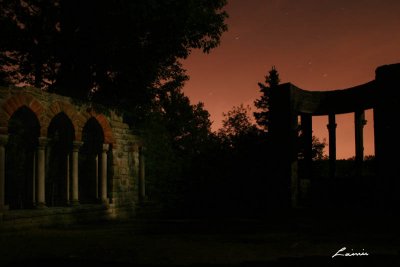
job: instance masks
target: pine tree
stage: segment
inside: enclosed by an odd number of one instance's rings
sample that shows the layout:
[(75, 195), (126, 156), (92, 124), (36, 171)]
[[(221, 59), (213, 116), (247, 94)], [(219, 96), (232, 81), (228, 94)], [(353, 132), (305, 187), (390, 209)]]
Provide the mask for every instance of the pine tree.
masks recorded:
[(261, 83), (257, 83), (260, 88), (260, 92), (262, 93), (261, 97), (254, 102), (256, 108), (260, 110), (259, 112), (254, 112), (254, 116), (258, 125), (265, 131), (268, 131), (269, 121), (270, 121), (271, 99), (271, 92), (278, 86), (280, 81), (278, 72), (274, 65), (267, 76), (266, 74), (265, 78), (265, 84)]

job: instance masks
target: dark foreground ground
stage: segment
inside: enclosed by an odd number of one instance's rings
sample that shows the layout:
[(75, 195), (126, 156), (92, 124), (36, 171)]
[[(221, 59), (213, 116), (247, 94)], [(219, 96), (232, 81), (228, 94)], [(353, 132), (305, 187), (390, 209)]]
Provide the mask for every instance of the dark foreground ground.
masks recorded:
[[(352, 212), (338, 216), (328, 212), (323, 215), (317, 215), (312, 212), (304, 213), (300, 211), (295, 214), (259, 219), (139, 219), (122, 222), (113, 222), (46, 228), (0, 230), (0, 266), (55, 266), (59, 267), (68, 266), (218, 266), (333, 266), (349, 264), (351, 266), (400, 266), (400, 219), (395, 216)], [(347, 252), (369, 253), (369, 256), (339, 256), (332, 258), (335, 253), (345, 246)]]

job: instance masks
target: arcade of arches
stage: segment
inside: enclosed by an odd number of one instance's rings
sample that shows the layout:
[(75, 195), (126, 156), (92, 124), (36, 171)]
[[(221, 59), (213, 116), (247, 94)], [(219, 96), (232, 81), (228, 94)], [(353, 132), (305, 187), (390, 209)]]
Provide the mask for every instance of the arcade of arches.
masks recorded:
[(77, 104), (70, 98), (43, 92), (34, 88), (0, 88), (0, 213), (7, 211), (45, 207), (56, 207), (75, 206), (85, 204), (100, 204), (108, 208), (133, 207), (138, 201), (144, 197), (144, 164), (143, 151), (139, 138), (132, 133), (127, 124), (114, 111), (110, 111), (110, 115), (98, 114), (89, 104)]

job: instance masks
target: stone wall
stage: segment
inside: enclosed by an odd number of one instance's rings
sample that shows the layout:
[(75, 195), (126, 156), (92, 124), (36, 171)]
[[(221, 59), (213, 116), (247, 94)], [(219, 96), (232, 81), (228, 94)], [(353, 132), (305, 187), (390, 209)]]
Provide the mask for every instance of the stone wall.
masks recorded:
[[(102, 108), (94, 108), (91, 103), (87, 103), (75, 100), (71, 98), (50, 93), (34, 88), (10, 88), (0, 87), (0, 135), (7, 136), (8, 132), (8, 124), (9, 120), (16, 110), (24, 106), (30, 109), (36, 116), (40, 124), (40, 137), (47, 137), (48, 128), (52, 118), (61, 112), (68, 116), (73, 125), (75, 133), (74, 141), (81, 141), (83, 128), (86, 122), (91, 118), (95, 118), (102, 128), (104, 136), (104, 143), (110, 145), (107, 154), (108, 161), (107, 166), (107, 182), (109, 207), (113, 208), (132, 207), (132, 212), (135, 203), (138, 201), (138, 191), (136, 183), (139, 181), (139, 152), (140, 142), (139, 137), (134, 135), (128, 125), (123, 122), (123, 118), (113, 110), (109, 110)], [(100, 112), (99, 110), (105, 110), (108, 112)]]

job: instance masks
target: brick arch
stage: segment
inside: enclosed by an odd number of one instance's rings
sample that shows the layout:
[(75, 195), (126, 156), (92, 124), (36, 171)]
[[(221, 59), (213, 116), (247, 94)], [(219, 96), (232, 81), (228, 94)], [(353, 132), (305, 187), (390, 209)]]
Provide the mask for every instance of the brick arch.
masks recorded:
[(44, 108), (40, 102), (32, 96), (27, 94), (20, 93), (15, 95), (14, 95), (9, 98), (5, 101), (1, 107), (0, 112), (0, 128), (7, 133), (8, 131), (8, 122), (11, 117), (17, 110), (23, 106), (25, 106), (31, 110), (36, 116), (39, 122), (40, 128), (41, 130), (43, 125), (42, 120)]
[(80, 140), (79, 136), (80, 128), (82, 127), (82, 123), (83, 119), (76, 110), (74, 106), (71, 104), (67, 102), (59, 101), (55, 101), (48, 107), (46, 116), (43, 120), (43, 124), (44, 126), (42, 131), (41, 132), (42, 136), (46, 136), (47, 134), (48, 128), (52, 119), (58, 114), (62, 112), (66, 114), (66, 115), (71, 121), (73, 125), (75, 132), (75, 140)]
[(84, 118), (84, 122), (80, 130), (79, 135), (81, 138), (84, 124), (91, 118), (95, 118), (102, 128), (104, 136), (104, 143), (109, 144), (113, 144), (114, 147), (115, 145), (115, 139), (110, 125), (107, 118), (102, 114), (97, 114), (94, 110), (90, 109), (82, 115), (85, 119)]

